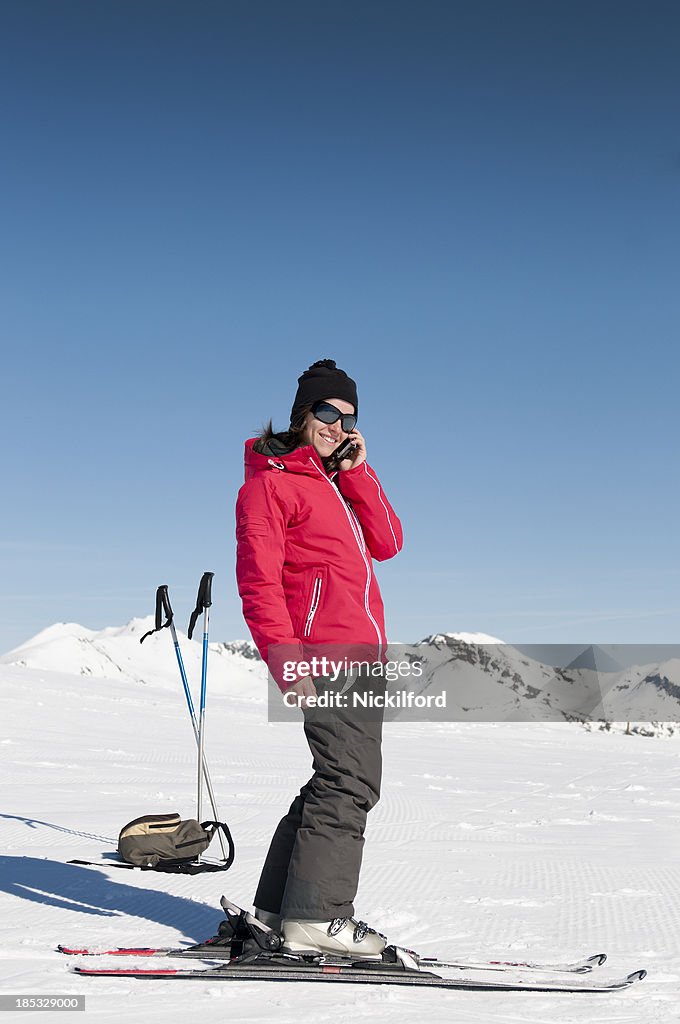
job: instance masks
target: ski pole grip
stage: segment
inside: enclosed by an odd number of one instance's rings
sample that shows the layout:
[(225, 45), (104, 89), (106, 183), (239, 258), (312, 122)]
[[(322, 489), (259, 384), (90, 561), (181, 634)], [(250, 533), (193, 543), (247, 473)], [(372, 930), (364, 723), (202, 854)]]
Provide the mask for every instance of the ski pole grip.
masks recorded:
[(168, 585), (158, 586), (156, 598), (156, 629), (161, 628), (161, 615), (165, 614), (167, 620), (166, 625), (169, 625), (173, 618), (173, 613), (169, 598), (168, 589)]
[(196, 606), (191, 616), (188, 631), (188, 638), (191, 639), (196, 622), (201, 613), (212, 604), (211, 597), (211, 591), (212, 581), (214, 574), (213, 572), (205, 572), (202, 577), (199, 585)]
[[(172, 622), (173, 614), (169, 599), (167, 585), (162, 585), (157, 588), (156, 594), (155, 615), (155, 628), (149, 631), (140, 638), (140, 643), (154, 633), (169, 626)], [(166, 616), (166, 621), (162, 624), (162, 617), (164, 613)]]
[(199, 590), (203, 589), (203, 609), (210, 607), (212, 603), (211, 594), (212, 580), (214, 576), (214, 572), (205, 572), (202, 578)]

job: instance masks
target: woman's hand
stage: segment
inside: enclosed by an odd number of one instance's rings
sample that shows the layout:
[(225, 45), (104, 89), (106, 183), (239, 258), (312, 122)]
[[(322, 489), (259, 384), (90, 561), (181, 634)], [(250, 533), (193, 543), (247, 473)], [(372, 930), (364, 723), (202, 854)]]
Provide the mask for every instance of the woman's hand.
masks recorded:
[(294, 692), (299, 696), (298, 706), (303, 709), (308, 708), (306, 697), (312, 697), (316, 698), (317, 694), (312, 678), (309, 675), (299, 680), (288, 689), (285, 693)]
[(338, 470), (349, 470), (357, 467), (366, 461), (366, 445), (362, 434), (355, 428), (349, 435), (356, 447), (348, 458), (343, 459), (338, 466)]

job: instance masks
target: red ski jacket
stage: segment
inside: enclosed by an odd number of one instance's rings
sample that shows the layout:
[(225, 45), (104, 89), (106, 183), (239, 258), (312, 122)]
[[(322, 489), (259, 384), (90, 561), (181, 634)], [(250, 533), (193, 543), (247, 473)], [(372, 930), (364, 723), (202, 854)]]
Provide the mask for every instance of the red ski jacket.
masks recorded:
[(282, 680), (269, 655), (270, 645), (285, 644), (301, 659), (308, 644), (370, 645), (379, 655), (386, 642), (383, 604), (371, 560), (383, 561), (395, 555), (402, 548), (402, 526), (385, 495), (376, 474), (366, 462), (354, 468), (328, 475), (316, 450), (310, 445), (298, 448), (283, 457), (273, 457), (253, 451), (254, 438), (245, 444), (245, 482), (239, 492), (236, 509), (237, 562), (236, 572), (243, 613), (257, 647), (282, 691), (292, 684)]

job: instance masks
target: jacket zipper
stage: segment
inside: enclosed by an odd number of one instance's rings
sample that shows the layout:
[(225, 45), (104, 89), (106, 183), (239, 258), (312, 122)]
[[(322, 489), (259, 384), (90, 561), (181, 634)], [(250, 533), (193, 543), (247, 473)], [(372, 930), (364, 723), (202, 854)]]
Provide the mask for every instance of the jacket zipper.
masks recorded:
[(357, 515), (350, 508), (337, 487), (333, 483), (316, 465), (314, 461), (310, 456), (310, 461), (317, 471), (333, 490), (345, 511), (366, 569), (367, 576), (364, 594), (364, 604), (367, 615), (375, 629), (378, 637), (378, 651), (382, 654), (383, 639), (378, 625), (370, 610), (369, 593), (372, 575), (369, 561), (366, 556), (366, 545)]
[(323, 580), (322, 575), (315, 578), (310, 607), (305, 622), (304, 633), (302, 634), (306, 637), (310, 636), (313, 620), (319, 604)]
[(366, 545), (362, 530), (361, 525), (351, 505), (348, 501), (343, 498), (345, 504), (352, 516), (356, 524), (359, 538), (360, 538), (362, 550), (365, 552), (366, 550)]

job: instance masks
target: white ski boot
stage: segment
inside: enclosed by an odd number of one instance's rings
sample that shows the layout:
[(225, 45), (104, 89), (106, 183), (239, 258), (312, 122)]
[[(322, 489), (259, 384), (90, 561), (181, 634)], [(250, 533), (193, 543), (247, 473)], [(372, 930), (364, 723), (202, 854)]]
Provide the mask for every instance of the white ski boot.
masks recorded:
[(353, 918), (337, 918), (329, 922), (284, 919), (282, 927), (284, 940), (282, 950), (288, 953), (311, 953), (353, 957), (359, 959), (369, 959), (380, 960), (387, 943), (386, 937), (366, 924)]

